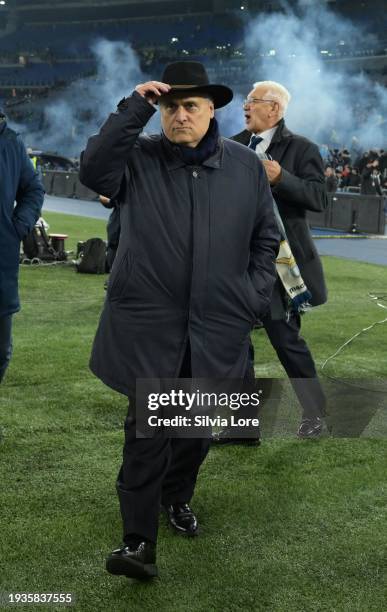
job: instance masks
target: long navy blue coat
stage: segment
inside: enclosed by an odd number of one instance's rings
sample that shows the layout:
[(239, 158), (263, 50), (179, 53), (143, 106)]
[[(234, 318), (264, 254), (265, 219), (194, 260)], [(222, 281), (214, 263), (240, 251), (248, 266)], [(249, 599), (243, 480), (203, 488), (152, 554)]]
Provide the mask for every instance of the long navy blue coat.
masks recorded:
[(262, 165), (251, 149), (220, 137), (216, 152), (198, 167), (188, 166), (179, 154), (179, 149), (162, 135), (142, 136), (141, 131), (156, 110), (136, 92), (111, 114), (98, 135), (91, 136), (81, 159), (81, 181), (95, 191), (109, 197), (119, 196), (121, 217), (121, 234), (116, 258), (113, 266), (105, 303), (94, 343), (91, 362), (92, 371), (109, 386), (127, 395), (134, 393), (136, 378), (173, 378), (178, 375), (188, 339), (191, 347), (192, 374), (194, 378), (242, 378), (246, 368), (250, 332), (255, 321), (268, 308), (275, 277), (274, 261), (278, 250), (279, 237), (273, 211), (271, 191)]
[(5, 121), (0, 121), (0, 128), (0, 316), (8, 315), (18, 311), (20, 307), (18, 293), (18, 275), (20, 242), (33, 227), (39, 217), (44, 197), (44, 191), (40, 179), (29, 158), (20, 137), (12, 130), (8, 128)]

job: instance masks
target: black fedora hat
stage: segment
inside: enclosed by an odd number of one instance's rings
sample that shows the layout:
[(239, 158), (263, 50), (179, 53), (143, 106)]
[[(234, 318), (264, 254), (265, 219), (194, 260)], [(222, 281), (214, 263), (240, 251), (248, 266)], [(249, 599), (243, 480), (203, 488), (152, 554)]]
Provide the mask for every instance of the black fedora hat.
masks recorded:
[(181, 61), (168, 64), (165, 68), (162, 76), (161, 81), (171, 86), (170, 94), (179, 92), (189, 95), (190, 93), (207, 94), (212, 98), (215, 108), (220, 108), (228, 104), (233, 99), (233, 93), (231, 89), (226, 86), (217, 84), (210, 84), (206, 69), (202, 63), (193, 61)]

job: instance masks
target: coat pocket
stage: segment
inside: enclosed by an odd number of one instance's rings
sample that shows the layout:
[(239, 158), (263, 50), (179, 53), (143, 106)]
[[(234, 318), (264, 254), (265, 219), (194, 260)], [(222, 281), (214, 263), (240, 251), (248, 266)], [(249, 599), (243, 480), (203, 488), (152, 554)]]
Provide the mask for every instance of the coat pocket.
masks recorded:
[(253, 316), (252, 317), (253, 320), (257, 319), (261, 314), (262, 304), (260, 300), (259, 296), (253, 285), (248, 273), (246, 273), (244, 285), (245, 289), (246, 302), (249, 309)]
[(107, 293), (110, 300), (118, 299), (125, 294), (125, 290), (131, 275), (133, 266), (133, 255), (129, 249), (123, 256), (121, 260), (117, 262), (118, 266), (113, 266), (110, 279)]
[(14, 221), (12, 219), (11, 224), (13, 232), (13, 234), (16, 240), (20, 243), (22, 239), (21, 238), (17, 228)]

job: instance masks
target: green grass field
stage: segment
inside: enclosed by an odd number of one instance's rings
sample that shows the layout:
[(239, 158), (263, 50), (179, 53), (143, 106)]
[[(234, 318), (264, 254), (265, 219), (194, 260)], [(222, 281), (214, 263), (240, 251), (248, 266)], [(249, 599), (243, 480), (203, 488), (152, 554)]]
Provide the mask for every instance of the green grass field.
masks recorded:
[[(243, 611), (296, 612), (383, 612), (386, 608), (386, 428), (385, 417), (386, 325), (376, 325), (328, 363), (323, 373), (330, 377), (361, 382), (369, 391), (347, 388), (371, 410), (364, 416), (362, 437), (324, 437), (318, 441), (299, 441), (295, 437), (300, 412), (286, 384), (277, 421), (266, 429), (266, 439), (259, 448), (235, 447), (211, 450), (200, 477), (192, 505), (199, 518), (203, 534), (192, 542), (171, 534), (162, 519), (157, 553), (161, 579), (144, 584), (108, 575), (104, 569), (104, 556), (120, 543), (121, 525), (114, 481), (120, 464), (126, 399), (101, 384), (88, 370), (88, 356), (104, 297), (104, 276), (79, 275), (69, 266), (22, 268), (20, 279), (22, 310), (14, 319), (14, 356), (0, 393), (1, 434), (0, 447), (0, 592), (75, 592), (76, 610), (118, 612), (124, 611), (207, 612)], [(330, 293), (330, 303), (304, 317), (303, 333), (313, 351), (318, 367), (350, 336), (387, 315), (368, 296), (368, 292), (386, 293), (386, 268), (327, 257), (324, 262)], [(105, 223), (100, 221), (46, 213), (52, 231), (69, 233), (67, 248), (73, 248), (79, 239), (105, 235)], [(284, 377), (279, 363), (263, 332), (255, 332), (256, 370), (260, 376)], [(331, 408), (336, 414), (348, 390), (341, 382), (323, 378), (331, 395)], [(42, 606), (27, 605), (17, 609), (38, 610)]]

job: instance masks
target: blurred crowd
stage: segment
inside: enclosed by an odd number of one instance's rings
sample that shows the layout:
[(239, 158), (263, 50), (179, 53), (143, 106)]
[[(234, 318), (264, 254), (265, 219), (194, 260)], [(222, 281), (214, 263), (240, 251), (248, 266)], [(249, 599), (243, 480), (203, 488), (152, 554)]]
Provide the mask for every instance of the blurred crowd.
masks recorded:
[(341, 150), (336, 148), (331, 149), (326, 145), (320, 146), (320, 151), (324, 161), (325, 167), (325, 179), (328, 192), (345, 191), (367, 195), (387, 195), (387, 152), (382, 149), (371, 149), (367, 151), (361, 151), (358, 147), (355, 138), (351, 148), (345, 148)]

